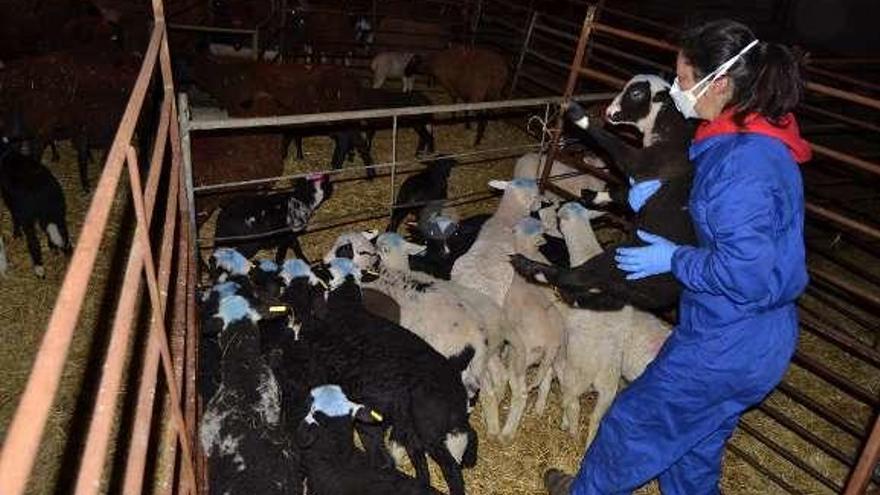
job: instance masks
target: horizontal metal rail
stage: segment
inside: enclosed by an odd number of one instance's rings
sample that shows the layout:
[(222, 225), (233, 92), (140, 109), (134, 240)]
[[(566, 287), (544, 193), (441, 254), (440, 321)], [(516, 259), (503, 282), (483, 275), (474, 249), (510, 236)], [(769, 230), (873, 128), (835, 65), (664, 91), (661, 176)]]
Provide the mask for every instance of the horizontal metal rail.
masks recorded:
[[(341, 121), (397, 117), (456, 112), (509, 109), (561, 103), (562, 97), (545, 97), (537, 98), (485, 102), (407, 107), (382, 109), (335, 112), (269, 117), (216, 119), (212, 120), (192, 120), (187, 123), (188, 130), (193, 131), (202, 130), (247, 128), (321, 123), (332, 121)], [(610, 100), (614, 97), (615, 93), (598, 93), (581, 95), (572, 98), (577, 101), (586, 102)]]

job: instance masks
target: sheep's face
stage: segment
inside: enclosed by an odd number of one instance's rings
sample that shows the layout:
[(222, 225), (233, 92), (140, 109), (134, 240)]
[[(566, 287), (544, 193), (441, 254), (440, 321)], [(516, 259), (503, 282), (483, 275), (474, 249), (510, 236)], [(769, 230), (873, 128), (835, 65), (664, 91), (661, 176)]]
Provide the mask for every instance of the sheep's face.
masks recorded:
[(658, 76), (641, 74), (633, 77), (611, 103), (606, 110), (606, 119), (613, 124), (625, 124), (635, 126), (644, 134), (649, 134), (653, 129), (655, 120), (664, 101), (664, 94), (668, 97), (670, 84)]
[(346, 258), (352, 260), (356, 266), (361, 270), (366, 270), (374, 267), (378, 259), (378, 254), (376, 248), (371, 241), (372, 233), (351, 232), (340, 235), (331, 248), (325, 255), (323, 260), (325, 264), (329, 264), (334, 258)]
[(417, 244), (411, 243), (405, 240), (398, 234), (390, 232), (379, 236), (376, 242), (376, 247), (384, 263), (390, 260), (404, 260), (407, 255), (417, 255), (422, 253), (426, 248)]
[(581, 228), (585, 225), (590, 225), (591, 220), (602, 215), (602, 212), (593, 211), (586, 208), (578, 202), (569, 202), (562, 206), (558, 212), (560, 230), (565, 236), (567, 232), (571, 232), (577, 228)]
[[(333, 425), (342, 426), (338, 424), (340, 419), (345, 418), (346, 429), (350, 429), (353, 420), (365, 423), (377, 423), (382, 421), (383, 417), (376, 411), (362, 404), (351, 401), (338, 385), (324, 385), (312, 389), (310, 393), (311, 405), (307, 414), (297, 431), (297, 442), (301, 448), (309, 448), (318, 438), (322, 427), (333, 429)], [(346, 436), (346, 442), (351, 442), (351, 432), (349, 431)]]
[(495, 189), (503, 190), (504, 194), (502, 198), (502, 203), (518, 205), (518, 209), (524, 214), (529, 212), (538, 210), (541, 205), (540, 197), (536, 181), (533, 179), (519, 178), (509, 181), (502, 181), (494, 180), (489, 182), (489, 186)]
[(343, 285), (347, 280), (352, 279), (359, 285), (361, 280), (361, 271), (354, 264), (351, 259), (345, 258), (335, 258), (330, 261), (328, 270), (330, 275), (329, 289), (333, 290)]
[(223, 329), (235, 322), (249, 318), (252, 323), (256, 324), (260, 319), (259, 313), (252, 308), (250, 304), (244, 297), (237, 295), (231, 295), (220, 300), (217, 314), (216, 312), (215, 317), (223, 321)]
[(531, 217), (525, 217), (516, 224), (513, 229), (514, 238), (514, 242), (517, 247), (517, 251), (525, 249), (537, 248), (547, 243), (543, 236), (544, 232), (541, 221)]

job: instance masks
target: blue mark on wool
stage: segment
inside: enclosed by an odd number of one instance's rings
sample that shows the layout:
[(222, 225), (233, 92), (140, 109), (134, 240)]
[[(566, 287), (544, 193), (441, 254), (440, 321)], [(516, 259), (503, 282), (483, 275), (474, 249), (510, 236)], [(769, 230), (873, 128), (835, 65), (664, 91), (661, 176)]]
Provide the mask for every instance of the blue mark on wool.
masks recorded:
[(305, 421), (310, 424), (316, 424), (317, 422), (314, 417), (314, 412), (320, 412), (329, 417), (337, 417), (350, 415), (351, 413), (358, 405), (350, 401), (338, 385), (324, 385), (312, 389), (310, 393), (313, 401)]
[(509, 183), (510, 186), (516, 188), (533, 189), (537, 189), (537, 184), (534, 179), (522, 178), (516, 178)]
[(231, 248), (218, 248), (213, 252), (213, 257), (217, 266), (233, 275), (247, 275), (251, 267), (251, 262), (235, 249)]
[(311, 279), (314, 275), (309, 265), (300, 259), (288, 259), (283, 263), (280, 275), (288, 285), (293, 279), (300, 278), (307, 278)]
[(349, 275), (354, 274), (355, 270), (355, 266), (352, 260), (348, 258), (334, 258), (329, 264), (330, 270), (336, 274), (339, 277), (343, 278)]
[(584, 206), (577, 202), (569, 202), (560, 207), (557, 214), (560, 219), (568, 220), (572, 218), (581, 218), (589, 222), (589, 211)]
[(222, 301), (222, 299), (230, 296), (235, 295), (241, 286), (237, 283), (233, 281), (227, 281), (222, 283), (214, 285), (211, 290), (217, 294)]
[(251, 307), (249, 303), (244, 297), (237, 295), (233, 295), (220, 299), (218, 310), (216, 316), (224, 321), (224, 329), (230, 324), (241, 320), (245, 318), (250, 318), (253, 323), (259, 320), (259, 316)]
[(278, 266), (273, 260), (264, 259), (259, 261), (259, 267), (261, 271), (267, 272), (274, 273), (278, 271)]
[(381, 234), (376, 241), (377, 247), (381, 247), (386, 246), (390, 248), (401, 248), (404, 244), (404, 239), (399, 234), (391, 232)]
[(516, 229), (523, 234), (527, 236), (533, 236), (538, 235), (543, 233), (543, 226), (540, 220), (531, 217), (526, 217), (517, 222)]

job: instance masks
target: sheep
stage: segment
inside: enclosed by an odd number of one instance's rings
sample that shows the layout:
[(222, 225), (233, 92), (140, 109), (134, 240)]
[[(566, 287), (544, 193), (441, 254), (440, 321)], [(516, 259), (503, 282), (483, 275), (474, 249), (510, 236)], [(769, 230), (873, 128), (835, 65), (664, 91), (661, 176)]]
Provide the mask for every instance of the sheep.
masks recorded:
[(532, 211), (538, 202), (539, 194), (535, 181), (527, 179), (515, 179), (509, 182), (493, 181), (491, 185), (504, 189), (504, 194), (496, 211), (491, 218), (484, 223), (476, 240), (467, 252), (455, 261), (450, 276), (451, 280), (462, 286), (487, 294), (496, 305), (501, 306), (513, 277), (513, 269), (508, 261), (507, 256), (513, 253), (510, 231), (514, 224)]
[[(510, 410), (501, 435), (502, 439), (509, 441), (515, 433), (525, 410), (529, 390), (536, 386), (540, 389), (534, 411), (539, 415), (543, 414), (553, 377), (554, 369), (553, 365), (559, 352), (564, 332), (564, 323), (563, 315), (554, 303), (554, 298), (549, 291), (529, 283), (519, 275), (515, 275), (502, 306), (503, 325), (510, 350), (508, 361), (508, 373), (511, 392)], [(514, 226), (515, 251), (531, 259), (543, 260), (538, 247), (543, 241), (541, 222), (527, 216)], [(528, 368), (537, 364), (539, 367), (534, 385), (527, 387), (526, 374)]]
[(386, 228), (387, 232), (396, 232), (403, 221), (411, 213), (418, 215), (424, 210), (428, 203), (434, 201), (439, 202), (447, 199), (448, 179), (453, 167), (457, 165), (457, 161), (442, 155), (429, 161), (426, 169), (405, 179), (398, 190), (390, 221)]
[(462, 354), (469, 347), (475, 354), (469, 365), (462, 373), (462, 380), (471, 400), (479, 394), (483, 408), (489, 434), (496, 435), (500, 428), (498, 422), (498, 399), (496, 393), (496, 382), (487, 370), (491, 362), (496, 374), (500, 366), (500, 307), (494, 304), (483, 294), (470, 292), (451, 283), (409, 270), (406, 250), (421, 247), (408, 244), (396, 233), (384, 233), (376, 241), (376, 248), (381, 260), (375, 280), (364, 282), (364, 286), (383, 292), (397, 301), (400, 307), (400, 325), (418, 335), (444, 356), (450, 357)]
[[(411, 92), (403, 94), (380, 88), (361, 88), (358, 93), (358, 99), (355, 109), (401, 108), (406, 107), (430, 106), (434, 103), (422, 92)], [(425, 115), (404, 116), (398, 117), (398, 127), (410, 127), (418, 136), (418, 142), (416, 148), (416, 157), (435, 152), (435, 144), (433, 134), (433, 115), (427, 114)], [(368, 147), (372, 149), (372, 143), (379, 121), (365, 124)]]
[(410, 66), (416, 54), (409, 52), (383, 52), (376, 55), (372, 60), (370, 66), (373, 73), (373, 88), (381, 88), (388, 78), (402, 79), (402, 92), (407, 93), (412, 91), (415, 78), (413, 71), (414, 66), (420, 63), (418, 57), (412, 67)]
[(369, 465), (365, 454), (355, 448), (353, 441), (354, 421), (371, 424), (383, 421), (379, 413), (364, 406), (350, 401), (338, 385), (323, 385), (310, 390), (309, 413), (298, 426), (296, 436), (308, 474), (307, 482), (309, 493), (321, 495), (355, 495), (365, 493), (380, 495), (441, 495), (440, 491), (422, 485), (418, 480), (411, 478), (396, 470), (381, 470)]
[[(614, 163), (627, 175), (638, 181), (655, 178), (661, 179), (662, 186), (645, 204), (635, 217), (635, 227), (664, 237), (678, 244), (694, 244), (696, 240), (687, 206), (693, 170), (687, 152), (693, 128), (676, 109), (669, 95), (669, 84), (656, 76), (638, 75), (632, 78), (606, 111), (606, 118), (613, 123), (635, 125), (643, 134), (643, 147), (639, 149), (629, 146), (605, 130), (589, 124), (589, 118), (580, 110), (575, 110), (578, 125), (586, 128), (588, 136), (610, 153)], [(626, 280), (625, 273), (617, 269), (612, 248), (569, 270), (546, 266), (518, 257), (513, 261), (517, 271), (533, 281), (539, 272), (544, 280), (559, 289), (562, 296), (570, 303), (584, 308), (614, 310), (630, 303), (642, 309), (657, 310), (675, 306), (681, 291), (681, 286), (670, 273), (634, 281)], [(623, 245), (644, 245), (642, 241), (633, 237)], [(593, 203), (599, 197), (595, 194), (585, 194), (585, 198)], [(611, 192), (610, 197), (623, 198), (625, 194)]]
[(312, 298), (313, 309), (299, 307), (294, 309), (295, 314), (314, 314), (317, 328), (310, 335), (312, 383), (316, 385), (330, 383), (338, 384), (348, 397), (380, 413), (386, 419), (379, 425), (358, 424), (357, 428), (372, 466), (389, 465), (392, 461), (384, 445), (384, 431), (391, 429), (390, 441), (405, 449), (415, 468), (418, 480), (425, 486), (431, 485), (425, 454), (430, 455), (440, 467), (452, 495), (463, 495), (465, 491), (461, 468), (473, 466), (476, 461), (477, 437), (468, 422), (467, 394), (459, 376), (474, 355), (471, 349), (448, 360), (415, 335), (402, 327), (368, 313), (361, 304), (359, 282), (361, 273), (350, 260), (338, 258), (330, 262), (330, 290), (325, 296)]
[[(314, 213), (332, 194), (332, 184), (328, 176), (319, 174), (295, 180), (291, 191), (272, 195), (255, 195), (241, 196), (222, 207), (216, 222), (215, 237), (220, 239), (219, 244), (231, 243), (237, 244), (240, 252), (247, 258), (253, 257), (260, 249), (272, 246), (277, 246), (275, 261), (280, 264), (285, 259), (288, 248), (292, 248), (299, 258), (306, 259), (297, 236), (306, 229), (310, 219)], [(258, 238), (239, 243), (232, 241), (223, 241), (222, 237), (261, 236)]]
[(45, 275), (40, 244), (34, 224), (38, 224), (47, 235), (50, 249), (60, 249), (66, 256), (73, 252), (67, 225), (65, 197), (59, 183), (49, 169), (33, 158), (24, 155), (14, 149), (5, 136), (0, 142), (0, 193), (6, 206), (11, 213), (14, 235), (18, 236), (23, 232), (25, 236), (35, 275), (42, 279)]
[[(557, 358), (555, 367), (561, 390), (563, 411), (562, 426), (573, 436), (577, 435), (580, 422), (580, 397), (591, 388), (597, 392), (596, 403), (590, 415), (587, 438), (587, 448), (594, 438), (602, 417), (616, 396), (620, 378), (631, 381), (637, 378), (658, 353), (670, 331), (669, 326), (657, 317), (628, 305), (616, 311), (597, 311), (569, 308), (565, 316), (565, 340), (563, 344), (564, 354)], [(577, 266), (602, 251), (589, 221), (597, 215), (577, 203), (567, 203), (560, 211), (560, 228), (569, 247), (572, 265)]]
[[(581, 196), (581, 191), (585, 189), (593, 191), (603, 191), (607, 188), (605, 181), (594, 176), (583, 172), (558, 160), (554, 160), (549, 178), (553, 184), (561, 188), (576, 197)], [(519, 157), (515, 164), (513, 178), (540, 179), (543, 167), (546, 163), (546, 155), (530, 152)], [(587, 154), (582, 158), (585, 163), (601, 169), (606, 169), (605, 163), (593, 155)], [(550, 196), (555, 196), (551, 193), (546, 193)]]
[[(449, 93), (454, 101), (461, 100), (468, 103), (474, 103), (500, 99), (503, 95), (503, 90), (507, 83), (510, 70), (506, 59), (496, 52), (483, 48), (454, 47), (432, 54), (426, 58), (424, 63), (412, 69), (415, 73), (426, 73), (434, 77), (439, 84)], [(484, 135), (487, 123), (485, 112), (480, 112), (474, 145), (478, 146)]]
[(215, 318), (222, 321), (220, 336), (222, 350), (221, 367), (222, 380), (220, 387), (208, 403), (201, 419), (199, 431), (200, 443), (208, 459), (210, 478), (211, 493), (245, 494), (253, 493), (270, 494), (302, 493), (302, 474), (299, 469), (299, 456), (281, 425), (280, 390), (275, 377), (260, 355), (258, 323), (261, 317), (242, 296), (232, 295), (221, 299)]

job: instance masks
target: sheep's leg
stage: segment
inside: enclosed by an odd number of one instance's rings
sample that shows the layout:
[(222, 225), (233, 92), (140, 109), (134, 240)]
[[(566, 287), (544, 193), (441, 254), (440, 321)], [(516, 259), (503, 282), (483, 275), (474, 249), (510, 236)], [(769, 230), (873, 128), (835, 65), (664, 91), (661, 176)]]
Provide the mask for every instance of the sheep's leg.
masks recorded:
[(513, 346), (510, 358), (509, 373), (509, 382), (511, 390), (510, 409), (503, 429), (501, 435), (502, 441), (508, 441), (512, 440), (524, 413), (528, 398), (528, 389), (526, 381), (527, 362), (526, 361), (526, 350)]
[[(370, 147), (367, 140), (358, 131), (354, 133), (353, 140), (353, 144), (359, 155), (364, 166), (367, 167), (372, 167), (373, 163), (371, 155)], [(371, 168), (367, 168), (366, 173), (366, 178), (370, 180), (376, 177), (376, 171)]]
[(372, 88), (375, 89), (381, 88), (384, 84), (386, 78), (386, 74), (381, 69), (374, 74), (374, 78)]
[(90, 189), (88, 177), (88, 164), (90, 160), (89, 145), (87, 139), (83, 136), (76, 141), (78, 159), (79, 173), (83, 192), (88, 193)]
[(541, 263), (530, 259), (520, 254), (515, 254), (510, 257), (510, 262), (517, 273), (533, 283), (547, 284), (556, 285), (556, 281), (560, 274), (563, 270), (555, 266)]
[[(297, 258), (298, 258), (308, 263), (308, 259), (302, 249), (299, 239), (298, 234), (291, 237), (289, 244), (289, 247), (292, 248)], [(284, 255), (286, 257), (286, 247)], [(283, 257), (282, 260), (283, 263)]]
[(449, 495), (465, 495), (465, 487), (460, 464), (449, 451), (445, 444), (440, 446), (430, 446), (429, 453), (440, 468), (446, 482), (449, 488)]
[(49, 145), (51, 150), (52, 156), (51, 154), (51, 159), (54, 163), (60, 160), (60, 156), (57, 147), (56, 143), (54, 141), (50, 141)]
[(43, 278), (45, 275), (41, 253), (40, 243), (36, 233), (34, 222), (26, 222), (22, 227), (25, 235), (28, 249), (33, 265), (34, 272), (38, 277)]
[(563, 414), (562, 419), (562, 428), (567, 431), (572, 437), (576, 437), (578, 432), (580, 420), (580, 397), (585, 392), (584, 383), (589, 384), (592, 378), (567, 366), (563, 365), (561, 372), (561, 381)]
[(491, 357), (488, 361), (487, 368), (487, 372), (491, 379), (494, 393), (499, 400), (504, 394), (507, 383), (507, 372), (499, 354)]
[(296, 149), (296, 160), (304, 160), (303, 147), (303, 139), (301, 135), (298, 134), (293, 137), (295, 143)]
[(434, 147), (433, 137), (430, 131), (430, 124), (425, 121), (421, 121), (413, 125), (413, 129), (417, 134), (419, 139), (416, 152), (416, 156), (418, 156), (422, 153), (433, 153)]
[(370, 465), (382, 469), (393, 468), (394, 462), (392, 457), (385, 448), (384, 439), (384, 427), (381, 425), (356, 423), (356, 429), (366, 451)]
[(478, 146), (481, 142), (484, 136), (487, 126), (488, 122), (487, 115), (485, 111), (479, 111), (477, 115), (476, 138), (475, 139), (474, 146)]
[(535, 405), (535, 411), (538, 416), (542, 416), (545, 410), (549, 393), (551, 387), (553, 375), (553, 364), (556, 358), (558, 348), (545, 350), (544, 356), (538, 371), (538, 376), (540, 380), (538, 384), (538, 396)]
[(499, 407), (499, 401), (494, 388), (491, 378), (486, 371), (480, 382), (480, 400), (482, 408), (482, 412), (486, 425), (489, 436), (497, 436), (500, 430)]
[(417, 449), (407, 444), (406, 451), (408, 456), (412, 464), (416, 474), (416, 479), (420, 481), (425, 487), (431, 487), (430, 472), (428, 468), (427, 460), (425, 452), (421, 449)]
[(588, 134), (592, 137), (599, 146), (609, 153), (615, 165), (626, 175), (633, 177), (638, 175), (640, 162), (640, 150), (626, 143), (619, 138), (604, 129), (593, 126), (589, 126), (587, 130)]
[(620, 377), (618, 372), (609, 372), (609, 370), (603, 370), (603, 372), (597, 379), (594, 385), (598, 395), (594, 408), (590, 415), (587, 438), (585, 447), (588, 448), (597, 433), (601, 420), (616, 396)]
[(386, 228), (386, 232), (397, 232), (400, 225), (403, 221), (409, 214), (411, 212), (411, 208), (396, 208), (392, 212), (391, 218), (387, 227)]

